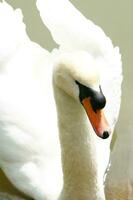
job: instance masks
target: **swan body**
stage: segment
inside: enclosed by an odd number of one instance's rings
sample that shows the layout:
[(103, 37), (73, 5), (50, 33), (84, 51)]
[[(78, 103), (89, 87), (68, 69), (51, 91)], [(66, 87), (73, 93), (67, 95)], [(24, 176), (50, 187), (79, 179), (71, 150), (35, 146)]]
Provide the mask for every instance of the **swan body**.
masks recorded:
[[(43, 49), (38, 45), (30, 41), (25, 31), (25, 27), (22, 21), (22, 15), (19, 9), (14, 11), (6, 2), (0, 3), (0, 23), (3, 28), (0, 38), (1, 47), (0, 48), (0, 130), (1, 137), (0, 148), (0, 166), (11, 182), (21, 191), (35, 199), (40, 200), (72, 200), (76, 199), (87, 200), (105, 200), (103, 179), (109, 160), (110, 148), (109, 148), (113, 130), (118, 116), (120, 106), (121, 86), (122, 77), (121, 72), (121, 59), (118, 47), (114, 48), (110, 40), (101, 29), (88, 20), (66, 0), (46, 1), (37, 0), (37, 5), (45, 24), (51, 32), (54, 39), (60, 46), (59, 50), (55, 50), (51, 53)], [(110, 127), (111, 136), (105, 140), (98, 137), (95, 133), (84, 109), (79, 99), (79, 95), (80, 89), (76, 81), (96, 92), (100, 93), (99, 84), (107, 100), (104, 110)], [(84, 27), (80, 32), (80, 37), (78, 36), (76, 20)], [(64, 19), (67, 17), (73, 18), (70, 24)], [(61, 12), (65, 5), (66, 11)], [(51, 13), (46, 11), (51, 9)], [(10, 29), (11, 34), (8, 33)]]

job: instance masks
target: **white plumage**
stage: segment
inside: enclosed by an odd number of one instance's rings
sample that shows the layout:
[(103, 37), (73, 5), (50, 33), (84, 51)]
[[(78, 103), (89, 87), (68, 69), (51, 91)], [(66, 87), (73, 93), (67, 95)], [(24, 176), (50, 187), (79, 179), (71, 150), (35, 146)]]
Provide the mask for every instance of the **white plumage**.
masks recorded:
[(79, 82), (98, 91), (99, 83), (107, 100), (105, 111), (112, 133), (118, 116), (120, 105), (122, 73), (121, 70), (121, 59), (118, 47), (114, 48), (111, 41), (100, 28), (87, 19), (67, 0), (37, 0), (37, 5), (44, 23), (50, 31), (56, 43), (60, 45), (60, 49), (50, 53), (29, 40), (25, 31), (25, 26), (22, 21), (22, 15), (20, 10), (13, 10), (6, 2), (0, 3), (0, 26), (2, 31), (0, 33), (0, 136), (0, 166), (13, 184), (21, 191), (35, 199), (40, 200), (72, 200), (76, 199), (85, 200), (104, 200), (103, 178), (109, 159), (109, 147), (111, 138), (103, 140), (96, 136), (79, 101), (79, 89), (75, 81)]

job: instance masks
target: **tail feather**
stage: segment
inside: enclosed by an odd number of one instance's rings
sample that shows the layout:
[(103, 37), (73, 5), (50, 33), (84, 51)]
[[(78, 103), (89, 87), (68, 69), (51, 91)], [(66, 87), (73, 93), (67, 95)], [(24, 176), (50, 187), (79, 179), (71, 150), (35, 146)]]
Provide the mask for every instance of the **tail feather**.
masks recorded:
[(2, 2), (0, 2), (0, 63), (5, 61), (7, 59), (16, 51), (17, 47), (23, 43), (24, 43), (24, 41), (28, 39), (25, 29), (25, 25), (23, 22), (23, 18), (21, 10), (19, 9), (14, 10), (11, 6), (4, 1)]

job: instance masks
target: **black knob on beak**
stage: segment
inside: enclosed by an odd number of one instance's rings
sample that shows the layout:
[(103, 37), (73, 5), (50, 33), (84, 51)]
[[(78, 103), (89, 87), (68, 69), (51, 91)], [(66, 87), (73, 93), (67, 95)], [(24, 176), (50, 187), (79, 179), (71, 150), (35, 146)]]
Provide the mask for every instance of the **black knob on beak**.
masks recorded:
[(102, 138), (105, 139), (107, 139), (109, 136), (109, 132), (108, 131), (104, 131), (103, 134)]

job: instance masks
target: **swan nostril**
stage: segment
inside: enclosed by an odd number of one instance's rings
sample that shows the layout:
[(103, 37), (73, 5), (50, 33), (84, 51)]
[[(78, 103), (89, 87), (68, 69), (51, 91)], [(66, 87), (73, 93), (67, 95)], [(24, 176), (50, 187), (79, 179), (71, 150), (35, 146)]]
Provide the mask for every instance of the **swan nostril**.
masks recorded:
[(109, 132), (108, 131), (104, 131), (103, 134), (102, 138), (105, 139), (107, 139), (109, 136)]

